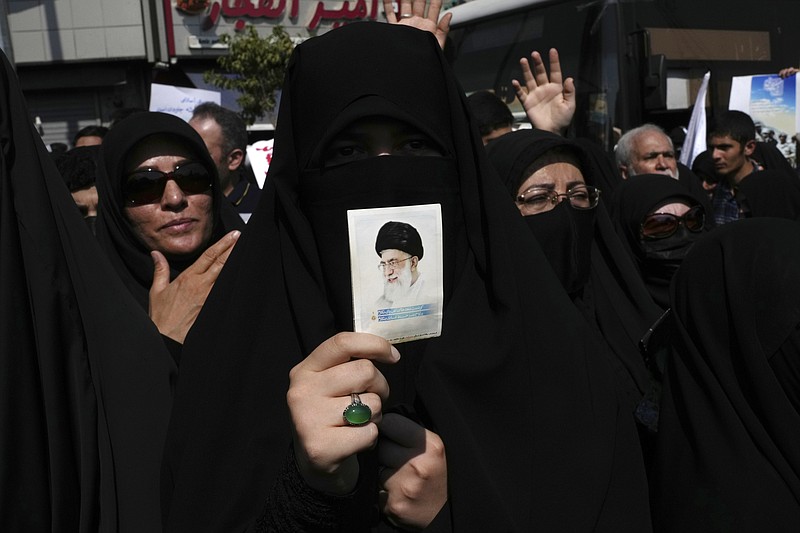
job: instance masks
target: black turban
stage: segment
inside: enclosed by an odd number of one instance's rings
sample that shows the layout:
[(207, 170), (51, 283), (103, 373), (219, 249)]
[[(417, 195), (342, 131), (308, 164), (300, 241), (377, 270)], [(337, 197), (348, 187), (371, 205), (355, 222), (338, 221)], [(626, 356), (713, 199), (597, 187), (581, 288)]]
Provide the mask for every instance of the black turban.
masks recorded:
[(422, 259), (424, 251), (421, 238), (417, 230), (409, 224), (401, 222), (390, 221), (383, 225), (379, 231), (377, 236), (375, 248), (376, 252), (379, 256), (383, 250), (392, 249), (400, 250), (413, 256), (417, 256), (420, 261)]

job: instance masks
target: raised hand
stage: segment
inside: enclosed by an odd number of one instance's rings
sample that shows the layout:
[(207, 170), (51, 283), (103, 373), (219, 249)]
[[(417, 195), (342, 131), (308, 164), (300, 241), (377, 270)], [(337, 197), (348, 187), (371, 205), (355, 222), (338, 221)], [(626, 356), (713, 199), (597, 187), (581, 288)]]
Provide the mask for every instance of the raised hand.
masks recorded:
[(512, 80), (512, 84), (521, 103), (533, 127), (559, 134), (563, 134), (571, 121), (576, 109), (576, 96), (574, 80), (570, 77), (562, 82), (562, 73), (558, 53), (556, 49), (549, 50), (550, 74), (549, 78), (541, 55), (534, 50), (531, 54), (533, 69), (526, 58), (521, 58), (520, 63), (523, 73), (524, 85), (517, 80)]
[(439, 20), (439, 16), (442, 4), (442, 0), (431, 0), (426, 13), (426, 0), (400, 0), (399, 5), (399, 13), (394, 13), (392, 0), (384, 0), (384, 10), (388, 23), (406, 25), (430, 32), (435, 36), (441, 48), (444, 49), (452, 18), (452, 14), (448, 13)]
[(240, 231), (236, 230), (225, 235), (216, 243), (208, 248), (191, 266), (187, 268), (170, 283), (170, 266), (162, 252), (152, 251), (151, 256), (154, 262), (154, 274), (149, 296), (149, 316), (162, 334), (182, 344), (188, 332), (194, 323), (208, 295), (240, 235)]

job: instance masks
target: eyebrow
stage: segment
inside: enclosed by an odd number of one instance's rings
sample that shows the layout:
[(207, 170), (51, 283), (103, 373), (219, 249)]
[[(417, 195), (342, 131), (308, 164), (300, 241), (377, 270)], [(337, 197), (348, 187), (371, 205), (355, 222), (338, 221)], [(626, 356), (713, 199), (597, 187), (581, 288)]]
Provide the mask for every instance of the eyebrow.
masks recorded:
[(657, 157), (658, 155), (662, 155), (666, 157), (674, 157), (674, 151), (672, 150), (666, 150), (664, 151), (655, 151), (649, 152), (643, 155), (643, 158), (648, 158)]
[(526, 188), (525, 191), (537, 188), (542, 189), (554, 190), (555, 188), (555, 184), (553, 183), (542, 183), (540, 184), (534, 184), (529, 187)]
[[(147, 165), (142, 165), (137, 167), (126, 172), (127, 174), (131, 174), (135, 172), (144, 171), (152, 171), (157, 170), (152, 167)], [(201, 162), (197, 160), (190, 158), (183, 158), (185, 159), (178, 160), (175, 164), (172, 170), (173, 172), (177, 168), (187, 163), (194, 162)]]

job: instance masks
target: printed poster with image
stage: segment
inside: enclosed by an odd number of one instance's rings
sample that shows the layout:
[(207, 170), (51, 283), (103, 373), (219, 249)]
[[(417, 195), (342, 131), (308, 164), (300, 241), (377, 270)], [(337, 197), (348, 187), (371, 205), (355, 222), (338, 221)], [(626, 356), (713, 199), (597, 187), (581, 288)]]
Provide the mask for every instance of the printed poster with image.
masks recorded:
[(761, 124), (762, 131), (767, 130), (773, 131), (776, 141), (780, 133), (786, 133), (789, 139), (800, 130), (800, 119), (797, 89), (797, 74), (784, 79), (776, 75), (755, 75), (749, 76), (733, 77), (729, 105), (729, 109), (741, 111), (750, 115), (754, 121)]
[(348, 210), (348, 221), (354, 313), (354, 331), (372, 333), (383, 337), (393, 343), (398, 343), (439, 336), (441, 332), (443, 301), (443, 257), (441, 208), (439, 204), (353, 210)]

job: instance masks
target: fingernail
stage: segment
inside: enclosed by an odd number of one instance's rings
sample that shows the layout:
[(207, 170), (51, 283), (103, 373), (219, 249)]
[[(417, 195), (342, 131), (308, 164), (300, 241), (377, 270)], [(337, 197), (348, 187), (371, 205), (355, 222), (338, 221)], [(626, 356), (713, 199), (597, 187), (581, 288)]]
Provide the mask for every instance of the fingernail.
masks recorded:
[(399, 360), (401, 356), (399, 351), (393, 346), (391, 346), (391, 350), (392, 356), (395, 361)]
[(232, 233), (232, 238), (234, 239), (238, 239), (241, 234), (242, 233), (238, 230), (234, 230)]

